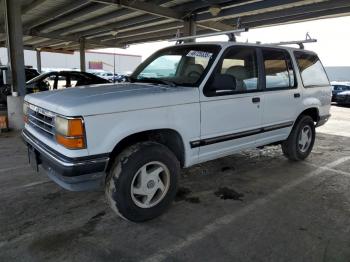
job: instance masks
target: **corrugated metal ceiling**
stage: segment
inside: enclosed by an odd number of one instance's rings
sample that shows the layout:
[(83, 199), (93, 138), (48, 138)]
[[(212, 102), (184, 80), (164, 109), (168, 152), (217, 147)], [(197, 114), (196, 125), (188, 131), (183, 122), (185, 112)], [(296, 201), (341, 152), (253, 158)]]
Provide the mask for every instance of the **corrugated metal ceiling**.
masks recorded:
[[(222, 0), (170, 0), (87, 0), (21, 0), (25, 48), (33, 49), (44, 48), (54, 50), (74, 50), (79, 49), (79, 39), (86, 39), (86, 48), (119, 47), (136, 43), (168, 39), (173, 37), (177, 31), (183, 32), (183, 21), (191, 15), (196, 22), (198, 32), (205, 32), (235, 29), (239, 17), (242, 26), (255, 27), (328, 17), (346, 15), (350, 14), (350, 0), (344, 0), (252, 0), (248, 1), (236, 0), (232, 1)], [(0, 11), (0, 45), (5, 45), (4, 14)], [(214, 15), (209, 11), (209, 7), (216, 7), (220, 11), (218, 15)], [(117, 36), (113, 36), (113, 32), (117, 32)]]

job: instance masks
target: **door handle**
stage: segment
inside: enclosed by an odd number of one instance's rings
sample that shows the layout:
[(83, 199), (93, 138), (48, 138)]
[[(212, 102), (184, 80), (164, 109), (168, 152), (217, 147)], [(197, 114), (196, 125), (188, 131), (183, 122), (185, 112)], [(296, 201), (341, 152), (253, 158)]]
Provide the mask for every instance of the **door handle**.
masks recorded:
[(252, 100), (253, 103), (259, 103), (260, 101), (260, 97), (253, 97)]
[(294, 98), (300, 98), (300, 93), (294, 93)]

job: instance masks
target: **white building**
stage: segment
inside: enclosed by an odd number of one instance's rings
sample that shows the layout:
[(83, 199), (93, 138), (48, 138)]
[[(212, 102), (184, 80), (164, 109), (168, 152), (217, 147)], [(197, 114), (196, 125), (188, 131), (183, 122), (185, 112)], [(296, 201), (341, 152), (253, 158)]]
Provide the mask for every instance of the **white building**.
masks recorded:
[[(115, 54), (115, 58), (112, 53), (107, 53), (91, 51), (86, 51), (85, 57), (86, 63), (86, 70), (88, 71), (94, 69), (101, 69), (107, 71), (113, 72), (114, 58), (115, 60), (115, 72), (117, 73), (124, 74), (132, 72), (141, 62), (141, 56), (137, 55), (123, 54)], [(71, 54), (58, 53), (48, 52), (41, 52), (41, 61), (43, 70), (48, 69), (80, 69), (80, 63), (79, 52), (75, 52)], [(25, 65), (34, 67), (32, 68), (37, 68), (36, 53), (35, 51), (24, 50), (24, 55)], [(4, 64), (6, 65), (8, 61), (7, 56), (7, 48), (0, 48), (0, 64)]]

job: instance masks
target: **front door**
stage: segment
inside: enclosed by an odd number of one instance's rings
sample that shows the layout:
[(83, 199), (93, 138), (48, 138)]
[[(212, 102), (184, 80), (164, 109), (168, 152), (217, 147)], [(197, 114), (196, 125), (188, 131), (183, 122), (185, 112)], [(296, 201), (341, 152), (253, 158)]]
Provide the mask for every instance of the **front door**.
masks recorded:
[(201, 140), (191, 142), (191, 147), (200, 147), (199, 154), (199, 161), (205, 161), (231, 154), (237, 151), (245, 148), (254, 147), (255, 142), (261, 127), (261, 104), (259, 88), (260, 86), (257, 58), (257, 53), (255, 47), (248, 47), (234, 46), (225, 51), (208, 81), (205, 86), (201, 95)]

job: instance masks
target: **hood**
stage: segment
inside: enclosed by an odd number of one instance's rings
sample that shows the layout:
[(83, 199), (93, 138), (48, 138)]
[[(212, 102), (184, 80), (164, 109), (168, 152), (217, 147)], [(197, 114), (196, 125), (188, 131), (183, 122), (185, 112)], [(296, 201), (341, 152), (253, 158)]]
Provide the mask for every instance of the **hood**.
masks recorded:
[(60, 90), (41, 92), (25, 96), (25, 101), (37, 106), (65, 116), (82, 116), (102, 114), (158, 107), (169, 106), (188, 103), (198, 102), (199, 99), (198, 88), (190, 87), (180, 87), (182, 86), (173, 87), (141, 83), (125, 83), (121, 84), (110, 84), (82, 86)]

